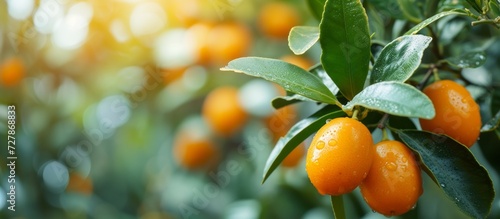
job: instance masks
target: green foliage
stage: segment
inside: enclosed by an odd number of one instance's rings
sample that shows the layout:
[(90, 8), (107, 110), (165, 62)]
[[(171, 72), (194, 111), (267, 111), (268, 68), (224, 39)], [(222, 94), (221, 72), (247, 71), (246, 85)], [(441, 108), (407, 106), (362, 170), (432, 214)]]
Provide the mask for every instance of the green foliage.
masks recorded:
[(407, 80), (419, 66), (425, 49), (426, 49), (433, 38), (421, 35), (413, 35), (409, 36), (401, 36), (385, 46), (381, 52), (373, 67), (370, 80), (371, 84), (383, 81), (398, 81), (403, 82)]
[(325, 70), (339, 88), (341, 93), (348, 99), (352, 99), (355, 95), (363, 89), (368, 70), (370, 55), (370, 38), (368, 28), (367, 16), (363, 7), (359, 0), (327, 0), (325, 4), (325, 10), (320, 25), (320, 42), (322, 50), (321, 61)]
[(472, 153), (467, 147), (444, 135), (439, 135), (428, 132), (415, 130), (402, 130), (397, 133), (406, 145), (418, 154), (422, 163), (428, 171), (427, 172), (433, 179), (437, 185), (441, 187), (448, 197), (467, 214), (475, 218), (485, 218), (489, 212), (494, 198), (493, 185), (488, 173), (484, 167), (479, 164)]
[[(498, 68), (494, 62), (488, 62), (487, 46), (495, 45), (495, 33), (500, 24), (498, 1), (460, 1), (372, 0), (368, 1), (350, 0), (307, 0), (312, 13), (320, 22), (318, 27), (302, 26), (292, 29), (289, 36), (289, 47), (296, 54), (303, 54), (319, 40), (322, 51), (319, 63), (307, 72), (275, 60), (256, 58), (236, 59), (223, 69), (241, 72), (276, 82), (292, 93), (287, 96), (274, 99), (271, 104), (276, 108), (303, 102), (318, 102), (328, 105), (309, 117), (298, 122), (277, 144), (268, 158), (264, 171), (264, 182), (283, 159), (301, 142), (316, 131), (329, 119), (346, 115), (358, 118), (371, 129), (389, 127), (395, 138), (401, 140), (418, 155), (423, 168), (450, 199), (466, 214), (475, 218), (485, 218), (489, 214), (495, 194), (493, 184), (488, 172), (476, 159), (468, 148), (449, 137), (419, 130), (418, 118), (432, 119), (435, 115), (434, 106), (428, 97), (420, 91), (429, 81), (444, 78), (460, 81), (474, 90), (473, 95), (481, 107), (481, 114), (484, 124), (481, 135), (479, 145), (484, 152), (498, 151), (497, 144), (500, 140), (500, 94), (499, 90), (500, 78), (492, 76), (493, 83), (475, 84), (462, 75), (463, 68)], [(340, 197), (331, 197), (335, 215), (343, 209)], [(500, 169), (496, 161), (493, 167)], [(493, 158), (487, 157), (488, 161), (493, 162)], [(496, 51), (493, 56), (500, 56)], [(481, 28), (473, 28), (482, 24)]]
[(380, 82), (367, 87), (342, 108), (347, 111), (352, 111), (355, 106), (362, 106), (369, 109), (381, 111), (393, 115), (411, 117), (425, 118), (429, 119), (435, 116), (434, 108), (430, 99), (417, 89), (410, 85), (399, 82)]

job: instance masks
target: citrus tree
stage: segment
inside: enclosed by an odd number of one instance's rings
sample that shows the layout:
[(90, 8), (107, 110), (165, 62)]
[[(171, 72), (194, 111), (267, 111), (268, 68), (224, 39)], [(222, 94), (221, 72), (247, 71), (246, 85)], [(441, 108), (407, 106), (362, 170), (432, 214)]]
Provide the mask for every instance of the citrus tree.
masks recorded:
[[(479, 67), (486, 63), (487, 54), (483, 50), (494, 43), (500, 26), (500, 9), (498, 1), (490, 0), (445, 1), (429, 0), (416, 1), (408, 0), (381, 1), (377, 0), (307, 0), (311, 10), (319, 22), (319, 26), (295, 26), (288, 35), (289, 48), (296, 54), (302, 54), (318, 43), (321, 49), (321, 61), (307, 71), (295, 65), (279, 60), (260, 57), (246, 57), (233, 60), (220, 70), (232, 71), (262, 78), (280, 85), (288, 92), (285, 96), (276, 97), (271, 104), (277, 109), (300, 102), (315, 102), (322, 106), (320, 110), (299, 121), (277, 142), (266, 163), (263, 178), (263, 183), (290, 153), (307, 138), (316, 133), (309, 146), (306, 163), (306, 171), (312, 183), (321, 194), (330, 195), (336, 218), (345, 218), (342, 195), (350, 192), (359, 186), (366, 202), (375, 211), (387, 216), (400, 215), (413, 208), (422, 192), (421, 170), (426, 173), (463, 212), (473, 218), (484, 218), (488, 216), (495, 196), (493, 184), (488, 172), (477, 160), (469, 148), (477, 144), (478, 137), (488, 139), (479, 141), (481, 149), (488, 151), (495, 147), (499, 140), (498, 126), (500, 122), (498, 83), (498, 77), (487, 71), (473, 74), (469, 69)], [(377, 131), (382, 133), (382, 140), (375, 143), (372, 136)], [(477, 78), (488, 78), (482, 81)]]

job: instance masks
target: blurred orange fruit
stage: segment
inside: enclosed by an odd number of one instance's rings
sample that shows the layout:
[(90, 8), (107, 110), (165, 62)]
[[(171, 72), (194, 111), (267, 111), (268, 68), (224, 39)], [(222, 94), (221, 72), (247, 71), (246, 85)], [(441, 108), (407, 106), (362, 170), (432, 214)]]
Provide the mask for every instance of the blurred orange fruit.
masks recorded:
[(434, 106), (436, 114), (434, 118), (430, 120), (424, 119), (419, 119), (423, 130), (430, 131), (439, 134), (445, 134), (455, 139), (470, 148), (475, 143), (479, 136), (481, 125), (481, 118), (478, 105), (465, 87), (451, 80), (440, 80), (426, 87), (423, 91), (431, 100)]
[(240, 130), (246, 122), (248, 115), (241, 105), (239, 101), (238, 89), (230, 86), (222, 86), (211, 91), (205, 99), (202, 108), (202, 115), (214, 132), (219, 135), (224, 137), (228, 137), (234, 134)]
[(282, 165), (285, 167), (291, 168), (297, 166), (301, 160), (304, 156), (306, 151), (303, 143), (301, 143), (293, 150), (292, 150), (282, 162)]
[(211, 22), (206, 21), (204, 22), (199, 22), (193, 25), (189, 28), (189, 32), (193, 37), (195, 40), (196, 48), (198, 55), (198, 63), (204, 65), (210, 64), (209, 44), (212, 42), (208, 41), (207, 37), (210, 32), (215, 25)]
[(258, 16), (258, 26), (262, 33), (267, 36), (273, 38), (283, 39), (287, 39), (289, 32), (291, 28), (300, 24), (300, 16), (297, 10), (292, 6), (288, 3), (280, 2), (271, 2), (264, 5)]
[(11, 87), (19, 85), (19, 84), (24, 77), (25, 75), (25, 67), (23, 62), (20, 58), (16, 57), (12, 57), (4, 61), (0, 66), (0, 84), (1, 84), (7, 87)]
[(274, 113), (269, 117), (266, 120), (267, 127), (271, 133), (272, 134), (274, 143), (275, 143), (280, 139), (278, 138), (284, 137), (292, 126), (294, 125), (297, 118), (297, 113), (295, 108), (292, 104), (288, 106), (284, 107), (274, 111)]
[(183, 167), (189, 170), (196, 170), (200, 169), (213, 167), (218, 161), (220, 156), (220, 152), (214, 143), (209, 137), (205, 136), (196, 135), (187, 131), (182, 131), (178, 133), (174, 142), (174, 157), (178, 164)]
[(88, 195), (92, 194), (93, 190), (93, 185), (92, 180), (88, 177), (84, 177), (80, 174), (74, 172), (70, 174), (69, 179), (68, 186), (66, 187), (66, 191), (70, 192), (74, 192), (83, 194)]
[(418, 199), (423, 192), (421, 174), (420, 169), (411, 151), (402, 143), (398, 141), (382, 141), (375, 145), (375, 154), (372, 165), (367, 177), (360, 186), (361, 192), (365, 200), (373, 210), (387, 216), (395, 216), (403, 214), (410, 210), (417, 203)]
[(313, 184), (320, 194), (336, 196), (351, 192), (365, 179), (371, 167), (374, 153), (373, 142), (371, 134), (364, 124), (352, 118), (335, 118), (320, 128), (314, 137), (308, 150), (306, 161), (306, 171), (312, 184)]
[(306, 58), (302, 56), (292, 55), (288, 55), (284, 56), (280, 59), (282, 60), (289, 63), (293, 64), (304, 69), (304, 70), (308, 70), (310, 67), (314, 65), (314, 64), (311, 60)]
[(252, 39), (251, 32), (245, 24), (236, 22), (225, 22), (217, 25), (212, 28), (206, 37), (208, 43), (207, 47), (208, 55), (212, 63), (213, 64), (218, 66), (227, 64), (231, 60), (244, 56), (248, 53)]
[(181, 78), (184, 74), (186, 70), (186, 67), (180, 67), (182, 68), (168, 69), (164, 69), (162, 70), (164, 82), (165, 85), (167, 85)]

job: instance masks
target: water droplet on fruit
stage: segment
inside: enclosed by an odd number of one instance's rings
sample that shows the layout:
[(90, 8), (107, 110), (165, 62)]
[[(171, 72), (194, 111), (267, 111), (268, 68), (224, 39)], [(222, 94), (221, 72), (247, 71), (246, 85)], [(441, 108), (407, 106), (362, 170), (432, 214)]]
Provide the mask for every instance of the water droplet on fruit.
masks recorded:
[(401, 159), (403, 163), (405, 163), (409, 160), (405, 157), (401, 157), (403, 158)]
[(321, 141), (318, 141), (316, 145), (316, 149), (323, 149), (325, 145), (325, 142)]
[(386, 169), (390, 170), (391, 171), (395, 171), (397, 168), (397, 164), (393, 162), (387, 162), (385, 165)]
[(337, 142), (336, 140), (332, 139), (328, 141), (328, 145), (331, 146), (336, 146)]
[(416, 204), (412, 206), (411, 209), (412, 210), (414, 210), (417, 206), (417, 204)]

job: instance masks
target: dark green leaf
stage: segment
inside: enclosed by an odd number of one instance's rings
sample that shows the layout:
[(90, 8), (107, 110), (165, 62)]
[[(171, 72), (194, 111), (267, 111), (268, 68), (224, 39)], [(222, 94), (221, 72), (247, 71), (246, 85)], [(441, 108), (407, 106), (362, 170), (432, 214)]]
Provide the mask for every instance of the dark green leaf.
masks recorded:
[(417, 23), (421, 22), (421, 18), (422, 16), (419, 10), (419, 2), (415, 0), (397, 0), (398, 3), (403, 14), (406, 19), (412, 22)]
[(323, 13), (324, 5), (326, 1), (327, 0), (307, 0), (308, 5), (313, 15), (318, 21), (321, 20), (322, 15)]
[(421, 22), (417, 25), (412, 28), (405, 33), (404, 35), (412, 35), (416, 34), (421, 30), (430, 24), (438, 20), (443, 17), (450, 15), (462, 15), (467, 16), (467, 13), (463, 10), (459, 9), (455, 9), (457, 10), (447, 11), (441, 12)]
[(500, 123), (500, 111), (498, 111), (494, 117), (495, 118), (493, 118), (485, 124), (483, 126), (481, 129), (481, 132), (488, 132), (496, 130), (499, 127)]
[(278, 109), (292, 104), (304, 101), (310, 101), (315, 102), (315, 101), (296, 94), (292, 94), (291, 96), (286, 96), (276, 97), (276, 98), (272, 100), (272, 106), (276, 109)]
[(476, 68), (482, 65), (486, 62), (486, 54), (482, 51), (479, 51), (475, 52), (469, 52), (462, 55), (458, 57), (453, 57), (446, 59), (447, 62), (452, 65), (461, 68)]
[(328, 74), (327, 74), (322, 65), (317, 65), (308, 70), (313, 74), (317, 75), (333, 94), (335, 95), (339, 92), (339, 88), (337, 86), (332, 80)]
[(331, 104), (339, 104), (336, 98), (322, 82), (320, 78), (299, 67), (280, 60), (256, 57), (246, 57), (244, 58), (239, 58), (232, 61), (225, 67), (220, 69), (223, 71), (232, 71), (266, 79), (266, 80), (274, 82), (282, 86), (286, 90), (314, 100)]
[(500, 7), (498, 2), (493, 0), (492, 0), (490, 1), (489, 2), (490, 14), (493, 16), (491, 17), (500, 16)]
[(478, 163), (471, 152), (467, 147), (444, 135), (439, 135), (428, 132), (415, 130), (402, 130), (397, 133), (407, 146), (418, 154), (424, 166), (431, 171), (431, 178), (435, 179), (438, 186), (440, 186), (448, 197), (465, 213), (475, 218), (485, 218), (489, 213), (494, 197), (494, 190), (492, 182), (485, 168)]
[(469, 5), (471, 5), (474, 10), (476, 10), (476, 12), (481, 13), (482, 13), (481, 1), (479, 0), (466, 0)]
[(376, 9), (373, 5), (369, 4), (368, 3), (367, 12), (370, 32), (374, 34), (374, 37), (371, 39), (376, 39), (383, 40), (385, 35), (385, 26), (383, 18), (381, 16), (380, 11), (376, 10)]
[(324, 13), (320, 25), (320, 42), (322, 50), (321, 61), (325, 70), (339, 88), (341, 93), (348, 99), (351, 99), (362, 90), (365, 82), (368, 71), (370, 56), (370, 38), (368, 26), (367, 16), (360, 0), (327, 0)]
[(419, 66), (422, 58), (423, 52), (428, 46), (432, 39), (433, 38), (421, 35), (409, 35), (405, 36), (401, 36), (385, 46), (375, 63), (370, 78), (371, 84), (383, 81), (398, 81), (403, 82), (407, 80)]
[(299, 55), (304, 53), (309, 49), (318, 41), (319, 37), (319, 28), (317, 27), (305, 26), (297, 26), (292, 28), (288, 37), (288, 43), (289, 47), (292, 51), (294, 54)]
[(387, 15), (393, 18), (398, 19), (404, 19), (404, 16), (398, 4), (397, 0), (370, 0), (369, 3), (374, 5), (377, 11), (382, 14)]
[(483, 132), (480, 134), (480, 138), (478, 139), (478, 143), (483, 154), (488, 161), (494, 168), (497, 172), (500, 172), (500, 159), (498, 159), (500, 156), (500, 133), (499, 129), (494, 131), (488, 132)]
[(408, 117), (414, 117), (432, 119), (435, 115), (435, 111), (431, 100), (424, 94), (413, 86), (399, 82), (390, 81), (388, 82), (382, 82), (371, 85), (367, 87), (344, 106), (344, 110), (352, 111), (355, 106), (362, 106), (366, 108), (381, 111), (393, 115)]
[(337, 107), (329, 105), (323, 108), (307, 118), (302, 120), (295, 124), (283, 138), (281, 138), (273, 149), (265, 165), (263, 179), (263, 184), (270, 175), (279, 165), (293, 149), (307, 138), (318, 130), (324, 125), (325, 125), (327, 120), (339, 117), (346, 114)]

